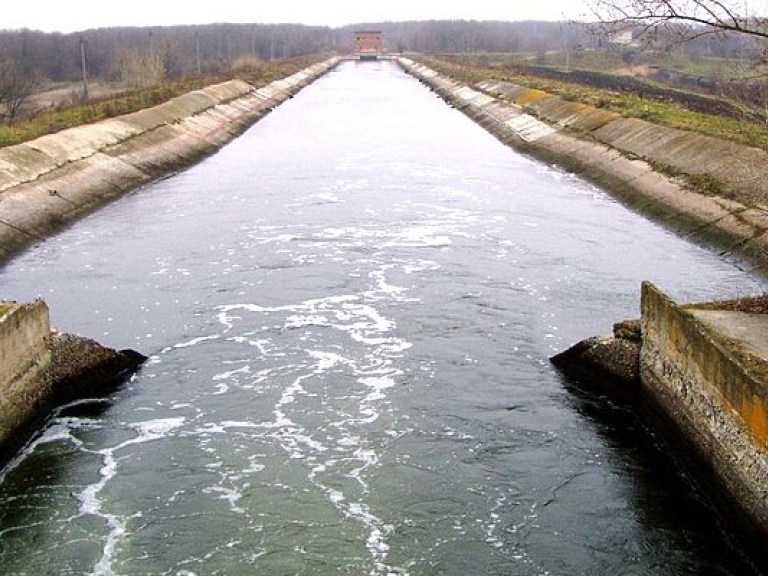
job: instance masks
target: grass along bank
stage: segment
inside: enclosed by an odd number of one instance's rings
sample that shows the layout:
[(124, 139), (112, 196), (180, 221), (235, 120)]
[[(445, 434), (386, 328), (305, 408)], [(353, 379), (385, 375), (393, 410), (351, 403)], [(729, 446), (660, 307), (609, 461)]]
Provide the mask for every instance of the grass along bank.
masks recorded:
[(768, 125), (716, 115), (694, 112), (674, 103), (644, 98), (636, 94), (605, 90), (584, 84), (554, 80), (523, 72), (520, 66), (503, 64), (493, 65), (464, 61), (455, 56), (446, 55), (442, 56), (419, 56), (419, 61), (441, 73), (471, 86), (483, 80), (493, 79), (505, 81), (544, 91), (568, 100), (607, 110), (629, 118), (640, 118), (659, 125), (694, 132), (724, 140), (768, 150)]
[(0, 147), (17, 144), (66, 129), (138, 111), (159, 104), (184, 93), (235, 78), (244, 80), (258, 88), (290, 75), (328, 58), (328, 54), (316, 54), (289, 59), (269, 62), (251, 62), (234, 66), (227, 73), (213, 76), (202, 76), (169, 81), (158, 86), (136, 90), (113, 96), (96, 99), (83, 104), (42, 111), (27, 118), (19, 120), (11, 125), (0, 125)]

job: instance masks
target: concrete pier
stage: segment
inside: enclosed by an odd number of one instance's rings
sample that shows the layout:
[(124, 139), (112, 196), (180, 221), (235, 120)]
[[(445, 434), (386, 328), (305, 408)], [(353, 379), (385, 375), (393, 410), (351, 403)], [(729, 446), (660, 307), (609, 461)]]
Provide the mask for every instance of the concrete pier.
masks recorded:
[(640, 356), (642, 394), (659, 413), (679, 431), (714, 478), (726, 489), (742, 512), (764, 535), (768, 536), (768, 379), (768, 314), (749, 312), (751, 299), (734, 302), (680, 306), (650, 283), (644, 283), (642, 291), (642, 327), (643, 341)]
[(649, 282), (642, 285), (641, 303), (642, 315), (638, 334), (616, 329), (613, 336), (590, 338), (553, 357), (551, 361), (581, 388), (622, 403), (628, 403), (652, 426), (667, 431), (664, 435), (678, 457), (704, 485), (709, 485), (725, 516), (768, 538), (768, 410), (768, 297), (764, 296), (727, 301), (684, 305), (678, 304)]
[(132, 350), (117, 351), (103, 346), (92, 340), (51, 330), (48, 307), (43, 300), (25, 304), (0, 302), (0, 466), (4, 465), (25, 442), (33, 435), (55, 407), (81, 398), (98, 398), (107, 393), (115, 383), (140, 366), (147, 358)]

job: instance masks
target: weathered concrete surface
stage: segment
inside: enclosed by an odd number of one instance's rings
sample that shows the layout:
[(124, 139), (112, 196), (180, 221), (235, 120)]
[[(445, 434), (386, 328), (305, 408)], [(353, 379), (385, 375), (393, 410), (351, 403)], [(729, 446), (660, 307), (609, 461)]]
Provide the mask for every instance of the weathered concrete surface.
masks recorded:
[[(712, 476), (731, 496), (737, 507), (764, 536), (768, 536), (768, 389), (768, 364), (763, 354), (766, 319), (739, 312), (717, 312), (712, 305), (681, 307), (649, 283), (644, 283), (642, 293), (642, 326), (641, 375), (643, 396), (655, 410), (681, 434), (697, 456), (696, 461), (704, 464), (703, 474)], [(749, 333), (756, 325), (761, 333)]]
[(151, 108), (93, 124), (69, 129), (25, 143), (0, 149), (0, 262), (28, 244), (44, 238), (53, 231), (100, 206), (121, 194), (153, 179), (190, 165), (224, 145), (278, 105), (336, 65), (339, 60), (334, 58), (258, 89), (243, 81), (233, 80), (188, 93)]
[(104, 396), (118, 380), (139, 367), (147, 358), (134, 351), (117, 351), (104, 347), (89, 339), (51, 331), (48, 309), (43, 300), (28, 304), (11, 304), (8, 312), (0, 316), (0, 465), (5, 464), (36, 430), (55, 407), (77, 399)]
[(704, 325), (716, 331), (729, 340), (739, 343), (741, 352), (759, 358), (768, 358), (768, 315), (763, 313), (757, 314), (736, 311), (720, 310), (701, 310), (694, 307), (688, 307), (687, 310)]
[(642, 320), (615, 324), (613, 336), (590, 338), (553, 357), (552, 361), (579, 389), (604, 395), (614, 401), (631, 404), (635, 413), (642, 415), (649, 424), (665, 431), (668, 444), (674, 446), (677, 459), (683, 461), (697, 480), (716, 489), (709, 491), (720, 504), (720, 511), (736, 525), (768, 538), (768, 364), (768, 296), (683, 306), (677, 304), (648, 282), (642, 288)]
[(765, 202), (765, 184), (768, 180), (768, 154), (763, 150), (694, 133), (662, 126), (637, 118), (623, 118), (614, 113), (575, 103), (531, 89), (503, 82), (485, 81), (476, 85), (479, 89), (512, 102), (521, 107), (527, 112), (549, 123), (589, 135), (596, 140), (624, 153), (636, 156), (685, 174), (711, 176), (724, 184), (726, 192), (730, 192), (757, 202)]
[(48, 309), (44, 302), (38, 301), (31, 304), (15, 305), (0, 320), (0, 459), (20, 446), (20, 431), (33, 428), (42, 412), (47, 412), (51, 386), (48, 369), (51, 359), (51, 353), (48, 340), (50, 332)]
[[(525, 152), (579, 173), (601, 184), (631, 205), (698, 239), (716, 243), (727, 251), (737, 253), (763, 267), (768, 266), (768, 209), (757, 202), (747, 204), (695, 192), (684, 179), (673, 177), (656, 170), (655, 166), (664, 165), (671, 172), (710, 176), (741, 197), (759, 200), (764, 197), (765, 184), (768, 180), (768, 155), (764, 151), (655, 125), (641, 120), (625, 119), (613, 113), (566, 101), (541, 91), (494, 80), (480, 82), (474, 90), (408, 58), (402, 58), (398, 61), (403, 68), (429, 86), (448, 102), (475, 120), (503, 142)], [(492, 101), (478, 96), (478, 90), (495, 97)]]

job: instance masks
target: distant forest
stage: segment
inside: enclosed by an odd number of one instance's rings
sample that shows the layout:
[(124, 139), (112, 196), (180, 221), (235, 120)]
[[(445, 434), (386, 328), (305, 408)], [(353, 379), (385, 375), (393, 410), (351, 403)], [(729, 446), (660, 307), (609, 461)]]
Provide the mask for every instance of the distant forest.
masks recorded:
[[(22, 30), (0, 30), (0, 72), (9, 61), (21, 72), (45, 80), (57, 82), (73, 81), (82, 77), (82, 44), (89, 79), (125, 80), (127, 76), (149, 76), (153, 78), (178, 78), (200, 74), (215, 74), (228, 70), (240, 59), (275, 60), (328, 51), (344, 53), (353, 50), (354, 30), (373, 29), (383, 31), (387, 50), (394, 52), (445, 53), (518, 52), (542, 55), (547, 52), (596, 48), (620, 49), (610, 45), (606, 36), (589, 30), (589, 25), (565, 22), (426, 21), (422, 22), (394, 22), (361, 24), (337, 28), (283, 24), (279, 25), (251, 24), (215, 24), (191, 26), (103, 28), (67, 34)], [(744, 55), (744, 46), (737, 36), (723, 34), (714, 41), (711, 35), (686, 44), (686, 54), (732, 57), (735, 53)]]
[(296, 25), (220, 24), (142, 28), (103, 28), (68, 34), (24, 30), (0, 31), (0, 61), (12, 60), (26, 73), (36, 73), (51, 81), (72, 81), (81, 77), (81, 41), (84, 47), (88, 77), (117, 81), (127, 62), (139, 55), (150, 55), (162, 65), (164, 76), (172, 78), (196, 74), (217, 73), (231, 66), (236, 59), (245, 56), (254, 56), (263, 60), (273, 60), (326, 51), (348, 52), (352, 50), (355, 30), (374, 29), (383, 31), (388, 50), (400, 52), (410, 51), (426, 53), (538, 51), (548, 49), (563, 49), (566, 42), (574, 46), (591, 41), (582, 26), (568, 23), (535, 22), (426, 21), (416, 22), (366, 24), (336, 28)]

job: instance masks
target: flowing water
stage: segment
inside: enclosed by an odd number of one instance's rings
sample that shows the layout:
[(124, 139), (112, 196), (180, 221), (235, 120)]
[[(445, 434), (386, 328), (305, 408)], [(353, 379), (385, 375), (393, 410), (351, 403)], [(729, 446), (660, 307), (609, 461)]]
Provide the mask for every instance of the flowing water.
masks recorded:
[(0, 489), (0, 572), (10, 574), (650, 574), (749, 573), (751, 563), (709, 510), (706, 501), (624, 414), (608, 420), (593, 417), (587, 401), (570, 393), (547, 357), (580, 339), (609, 331), (613, 321), (638, 315), (639, 283), (648, 278), (682, 300), (699, 300), (764, 291), (764, 280), (628, 211), (598, 188), (511, 151), (390, 63), (346, 63), (308, 88), (220, 152), (191, 169), (131, 194), (27, 252), (0, 270), (4, 298), (46, 298), (56, 327), (150, 354), (149, 363), (105, 401), (67, 406), (6, 471)]

